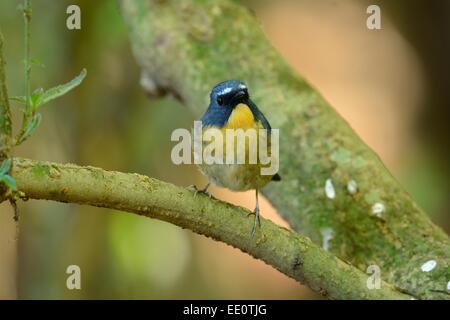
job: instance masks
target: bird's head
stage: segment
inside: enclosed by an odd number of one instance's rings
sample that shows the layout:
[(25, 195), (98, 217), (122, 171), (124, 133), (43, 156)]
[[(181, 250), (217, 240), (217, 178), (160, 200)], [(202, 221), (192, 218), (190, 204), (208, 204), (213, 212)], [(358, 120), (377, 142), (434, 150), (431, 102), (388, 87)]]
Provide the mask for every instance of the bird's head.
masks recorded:
[(249, 104), (250, 100), (247, 87), (242, 81), (236, 80), (229, 80), (220, 83), (214, 86), (210, 94), (210, 103), (208, 108), (201, 120), (204, 126), (215, 126), (222, 127), (227, 121), (236, 106), (242, 103)]
[(233, 108), (240, 103), (246, 103), (249, 98), (248, 89), (244, 82), (237, 80), (229, 80), (220, 83), (215, 86), (212, 90), (210, 96), (211, 101), (211, 105), (215, 105), (219, 107), (228, 108), (232, 109)]

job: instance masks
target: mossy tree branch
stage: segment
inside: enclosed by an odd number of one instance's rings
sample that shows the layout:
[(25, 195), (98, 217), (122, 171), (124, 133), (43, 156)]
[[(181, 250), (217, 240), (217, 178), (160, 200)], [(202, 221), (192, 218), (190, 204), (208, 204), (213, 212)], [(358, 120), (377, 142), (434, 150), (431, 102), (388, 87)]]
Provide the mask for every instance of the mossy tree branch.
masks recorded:
[(15, 158), (12, 174), (16, 180), (19, 188), (29, 198), (50, 200), (82, 204), (116, 209), (166, 221), (229, 244), (273, 266), (290, 277), (305, 283), (314, 290), (330, 298), (345, 299), (407, 299), (411, 297), (397, 291), (390, 285), (383, 282), (380, 289), (367, 289), (367, 275), (323, 250), (308, 239), (284, 228), (278, 226), (268, 220), (262, 219), (262, 230), (256, 233), (253, 239), (249, 237), (252, 221), (246, 218), (248, 210), (201, 195), (194, 197), (194, 190), (177, 186), (142, 175), (108, 171), (99, 168), (78, 166), (71, 164), (60, 164)]
[[(150, 93), (170, 91), (200, 117), (208, 104), (208, 93), (213, 85), (226, 79), (237, 78), (247, 82), (254, 100), (267, 116), (274, 128), (280, 128), (281, 183), (267, 185), (264, 194), (297, 232), (307, 235), (317, 244), (321, 244), (326, 233), (330, 251), (362, 270), (373, 264), (379, 265), (384, 280), (419, 298), (449, 298), (447, 284), (450, 279), (450, 241), (448, 236), (430, 221), (429, 217), (414, 202), (387, 170), (377, 155), (361, 141), (349, 126), (319, 94), (289, 67), (266, 39), (253, 15), (245, 8), (234, 2), (226, 0), (185, 0), (147, 1), (121, 0), (121, 11), (128, 25), (134, 53), (145, 77), (145, 87)], [(438, 263), (432, 271), (425, 272), (420, 269), (427, 260), (434, 260)], [(327, 184), (329, 189), (328, 196), (324, 189)]]

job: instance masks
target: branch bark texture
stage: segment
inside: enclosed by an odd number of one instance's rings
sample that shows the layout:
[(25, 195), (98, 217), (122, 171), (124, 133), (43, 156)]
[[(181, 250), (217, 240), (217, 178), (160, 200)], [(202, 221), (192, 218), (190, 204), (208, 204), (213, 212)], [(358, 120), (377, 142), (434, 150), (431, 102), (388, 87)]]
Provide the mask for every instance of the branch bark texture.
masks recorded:
[(262, 230), (256, 233), (253, 239), (248, 238), (253, 221), (246, 218), (248, 210), (201, 195), (194, 196), (194, 190), (177, 186), (142, 175), (108, 171), (93, 167), (82, 167), (71, 164), (60, 164), (15, 158), (12, 173), (18, 184), (18, 188), (30, 198), (82, 204), (116, 209), (166, 221), (229, 244), (273, 266), (290, 277), (304, 283), (325, 296), (338, 299), (407, 299), (411, 297), (396, 290), (389, 284), (383, 282), (380, 289), (369, 289), (367, 285), (367, 275), (350, 265), (329, 254), (313, 243), (308, 238), (278, 226), (268, 220), (262, 219)]
[[(128, 26), (134, 54), (146, 77), (147, 88), (159, 88), (173, 93), (199, 117), (208, 106), (208, 95), (212, 86), (221, 81), (234, 78), (244, 80), (249, 86), (252, 97), (268, 118), (274, 128), (280, 128), (280, 171), (283, 181), (278, 184), (269, 184), (263, 192), (277, 210), (290, 224), (294, 230), (311, 238), (318, 245), (326, 244), (330, 252), (364, 271), (371, 265), (378, 265), (384, 280), (417, 297), (428, 299), (449, 298), (447, 284), (450, 279), (450, 241), (448, 236), (430, 221), (429, 217), (414, 202), (387, 170), (377, 155), (361, 141), (349, 126), (315, 90), (290, 68), (266, 39), (253, 15), (245, 8), (234, 2), (226, 0), (186, 0), (147, 1), (121, 0), (121, 11)], [(422, 266), (432, 259), (437, 266), (427, 273), (422, 270)], [(292, 251), (284, 251), (291, 264), (295, 258)], [(230, 222), (223, 220), (224, 226)]]

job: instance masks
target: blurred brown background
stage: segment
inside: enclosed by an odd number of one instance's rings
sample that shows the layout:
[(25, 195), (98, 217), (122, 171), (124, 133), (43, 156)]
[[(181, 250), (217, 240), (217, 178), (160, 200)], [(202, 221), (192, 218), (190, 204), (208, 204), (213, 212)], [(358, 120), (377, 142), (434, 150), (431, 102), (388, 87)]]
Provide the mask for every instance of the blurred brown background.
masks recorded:
[[(268, 37), (289, 63), (313, 84), (377, 153), (418, 203), (428, 212), (434, 221), (449, 232), (450, 228), (448, 120), (450, 107), (450, 2), (418, 0), (376, 1), (338, 0), (305, 0), (301, 1), (244, 1), (255, 13)], [(218, 243), (166, 223), (104, 209), (41, 201), (30, 201), (20, 204), (21, 215), (19, 241), (15, 238), (10, 209), (6, 204), (0, 205), (0, 271), (0, 298), (54, 299), (91, 298), (239, 298), (303, 299), (318, 298), (314, 293), (266, 265), (226, 245)], [(70, 80), (85, 66), (89, 74), (80, 87), (42, 109), (43, 120), (38, 130), (15, 154), (36, 159), (99, 166), (104, 168), (145, 174), (180, 185), (201, 184), (206, 181), (193, 166), (174, 166), (170, 160), (170, 132), (179, 127), (190, 128), (194, 117), (172, 97), (150, 102), (139, 86), (139, 70), (132, 56), (126, 30), (114, 0), (90, 1), (63, 1), (33, 0), (32, 55), (46, 66), (32, 69), (33, 87), (48, 87)], [(0, 24), (6, 40), (7, 69), (11, 96), (23, 94), (23, 24), (17, 1), (1, 1), (0, 6)], [(82, 12), (82, 30), (72, 32), (65, 27), (66, 9), (69, 4), (79, 4)], [(215, 188), (214, 195), (225, 200), (253, 208), (253, 193), (235, 193)], [(378, 4), (382, 10), (382, 30), (371, 31), (366, 28), (366, 9), (369, 4)], [(80, 265), (82, 274), (82, 291), (66, 289), (66, 267), (72, 264)], [(261, 209), (263, 215), (286, 226), (266, 201)], [(16, 269), (18, 274), (18, 293), (11, 278)], [(13, 247), (19, 247), (18, 261), (14, 260)], [(15, 124), (20, 120), (16, 111)]]

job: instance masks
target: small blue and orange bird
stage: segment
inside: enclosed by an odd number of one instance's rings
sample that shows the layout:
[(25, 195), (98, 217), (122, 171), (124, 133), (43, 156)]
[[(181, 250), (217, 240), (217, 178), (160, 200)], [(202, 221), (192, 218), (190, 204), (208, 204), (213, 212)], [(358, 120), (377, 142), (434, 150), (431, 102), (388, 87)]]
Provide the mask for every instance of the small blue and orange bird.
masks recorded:
[[(270, 137), (271, 127), (268, 121), (252, 100), (250, 99), (247, 86), (242, 81), (236, 80), (229, 80), (217, 84), (212, 90), (210, 94), (210, 103), (207, 110), (201, 119), (203, 132), (211, 128), (220, 129), (223, 133), (227, 129), (266, 129), (267, 137)], [(196, 188), (196, 192), (204, 193), (210, 195), (207, 191), (210, 183), (236, 191), (256, 190), (256, 205), (254, 211), (248, 215), (255, 215), (251, 236), (252, 238), (256, 230), (256, 224), (260, 225), (258, 194), (258, 190), (271, 181), (277, 181), (281, 180), (279, 174), (269, 175), (261, 175), (261, 169), (264, 165), (260, 161), (259, 155), (255, 164), (249, 163), (239, 164), (235, 163), (207, 164), (203, 163), (199, 165), (200, 171), (208, 178), (209, 182), (204, 188), (200, 190)], [(248, 141), (246, 141), (245, 146), (237, 146), (237, 148), (242, 147), (248, 152)], [(266, 144), (269, 150), (271, 139), (266, 139)], [(250, 158), (246, 155), (246, 161)], [(262, 140), (259, 135), (257, 139)]]

